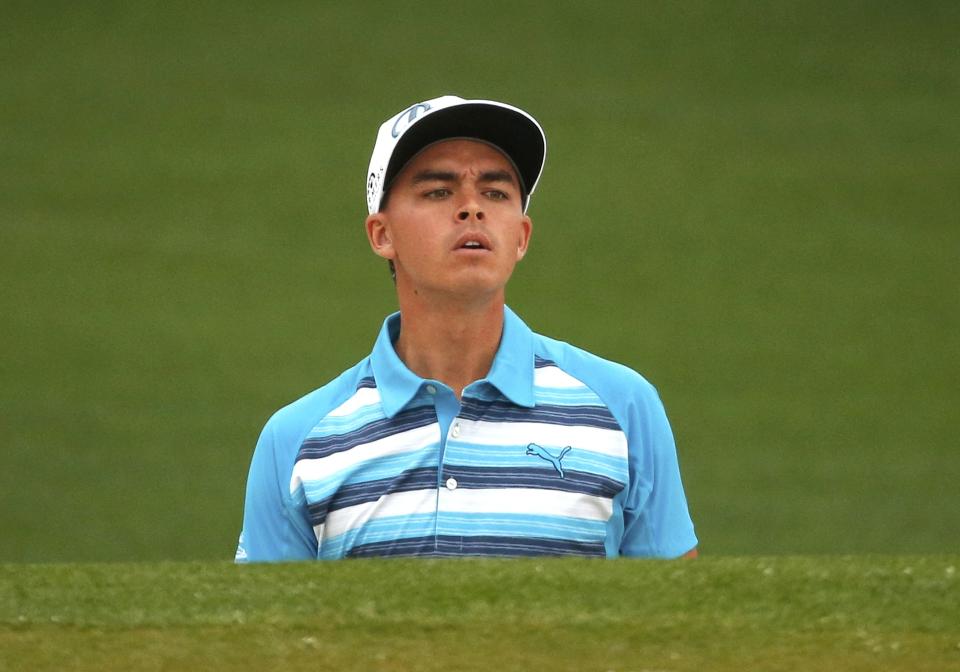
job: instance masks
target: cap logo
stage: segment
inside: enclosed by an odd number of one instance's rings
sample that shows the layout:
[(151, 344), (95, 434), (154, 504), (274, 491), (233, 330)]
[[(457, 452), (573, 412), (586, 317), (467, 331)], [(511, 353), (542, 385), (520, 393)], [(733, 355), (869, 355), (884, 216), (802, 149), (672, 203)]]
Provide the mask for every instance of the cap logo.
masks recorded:
[(371, 172), (368, 178), (367, 185), (367, 196), (368, 202), (372, 203), (378, 186), (378, 181), (376, 173)]
[(400, 126), (406, 116), (405, 126), (412, 124), (420, 113), (429, 111), (432, 107), (427, 103), (418, 103), (400, 113), (395, 121), (391, 130), (391, 134), (394, 139), (398, 138), (403, 131)]

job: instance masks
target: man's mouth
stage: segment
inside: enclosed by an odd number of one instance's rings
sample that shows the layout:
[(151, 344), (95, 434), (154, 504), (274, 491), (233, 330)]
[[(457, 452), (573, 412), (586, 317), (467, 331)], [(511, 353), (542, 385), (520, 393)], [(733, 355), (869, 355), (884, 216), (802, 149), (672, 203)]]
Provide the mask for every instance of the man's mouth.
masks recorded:
[(476, 250), (490, 250), (490, 245), (489, 240), (484, 235), (476, 233), (471, 234), (465, 234), (458, 240), (455, 249)]

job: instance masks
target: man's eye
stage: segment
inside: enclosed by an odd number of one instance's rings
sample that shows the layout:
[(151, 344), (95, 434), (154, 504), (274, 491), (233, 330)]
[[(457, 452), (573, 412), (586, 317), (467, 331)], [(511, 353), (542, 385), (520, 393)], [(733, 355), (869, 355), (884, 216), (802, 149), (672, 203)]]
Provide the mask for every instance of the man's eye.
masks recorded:
[(491, 190), (486, 193), (487, 197), (493, 200), (507, 200), (509, 197), (507, 193), (499, 190)]
[(450, 195), (451, 191), (445, 188), (440, 188), (434, 189), (426, 193), (427, 198), (435, 199), (439, 199), (444, 198)]

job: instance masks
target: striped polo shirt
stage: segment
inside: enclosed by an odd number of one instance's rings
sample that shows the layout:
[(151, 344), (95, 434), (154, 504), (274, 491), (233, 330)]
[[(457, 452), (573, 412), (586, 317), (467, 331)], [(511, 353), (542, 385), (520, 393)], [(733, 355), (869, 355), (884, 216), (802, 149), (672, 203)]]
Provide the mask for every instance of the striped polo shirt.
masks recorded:
[(255, 450), (248, 480), (243, 527), (236, 558), (240, 562), (383, 556), (679, 556), (697, 545), (683, 490), (672, 433), (656, 390), (636, 372), (530, 330), (510, 309), (506, 307), (501, 343), (488, 376), (465, 387), (460, 400), (440, 381), (419, 378), (402, 363), (393, 347), (400, 330), (399, 313), (386, 319), (372, 353), (332, 382), (277, 412), (266, 425)]

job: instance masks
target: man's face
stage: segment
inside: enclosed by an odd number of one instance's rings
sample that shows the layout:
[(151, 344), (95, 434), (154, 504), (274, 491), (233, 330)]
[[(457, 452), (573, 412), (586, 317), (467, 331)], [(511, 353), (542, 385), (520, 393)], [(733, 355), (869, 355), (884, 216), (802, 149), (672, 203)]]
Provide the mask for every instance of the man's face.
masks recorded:
[(416, 292), (424, 298), (455, 295), (461, 299), (502, 297), (504, 288), (516, 264), (525, 255), (533, 224), (522, 212), (522, 195), (517, 175), (511, 163), (500, 151), (482, 142), (458, 139), (436, 143), (415, 156), (392, 182), (387, 208), (367, 218), (367, 230), (371, 245), (377, 254), (395, 262), (398, 292)]

